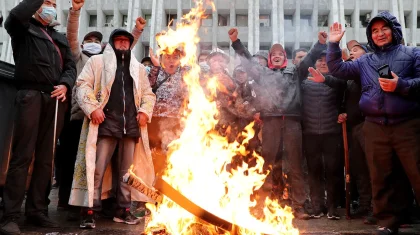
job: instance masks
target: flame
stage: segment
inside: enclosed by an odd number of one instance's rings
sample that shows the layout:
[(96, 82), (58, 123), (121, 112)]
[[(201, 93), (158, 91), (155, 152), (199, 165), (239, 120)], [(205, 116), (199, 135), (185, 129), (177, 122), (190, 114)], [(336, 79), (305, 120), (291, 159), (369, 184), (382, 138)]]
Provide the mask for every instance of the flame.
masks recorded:
[[(189, 102), (183, 120), (185, 126), (180, 138), (174, 141), (169, 145), (168, 156), (169, 165), (162, 177), (167, 182), (196, 204), (217, 216), (239, 226), (235, 234), (253, 235), (260, 234), (299, 234), (298, 230), (293, 228), (292, 221), (293, 217), (291, 209), (287, 207), (283, 209), (277, 201), (266, 199), (262, 219), (257, 219), (250, 213), (250, 207), (255, 206), (256, 202), (250, 199), (253, 192), (261, 187), (268, 173), (263, 172), (264, 159), (254, 152), (249, 152), (246, 147), (250, 139), (254, 136), (253, 123), (247, 126), (242, 133), (242, 142), (228, 143), (227, 138), (218, 135), (214, 129), (217, 123), (218, 110), (215, 102), (207, 99), (199, 82), (200, 68), (197, 64), (196, 52), (199, 40), (198, 33), (201, 19), (205, 12), (202, 1), (197, 1), (196, 7), (183, 17), (181, 22), (177, 23), (176, 30), (170, 28), (156, 37), (161, 50), (157, 53), (171, 53), (180, 48), (184, 54), (180, 64), (191, 68), (182, 76), (189, 90)], [(201, 228), (205, 229), (200, 234), (234, 234), (230, 231), (222, 232), (200, 220), (164, 196), (162, 203), (157, 205), (147, 204), (147, 208), (151, 210), (151, 218), (148, 222), (144, 234), (154, 234), (154, 229), (164, 227), (167, 233), (172, 235), (193, 234), (192, 230)], [(227, 169), (235, 156), (247, 156), (251, 155), (256, 162), (254, 167), (245, 162), (235, 168)], [(213, 95), (216, 91), (217, 85), (216, 79), (212, 78), (207, 84)], [(213, 2), (211, 7), (215, 8)]]

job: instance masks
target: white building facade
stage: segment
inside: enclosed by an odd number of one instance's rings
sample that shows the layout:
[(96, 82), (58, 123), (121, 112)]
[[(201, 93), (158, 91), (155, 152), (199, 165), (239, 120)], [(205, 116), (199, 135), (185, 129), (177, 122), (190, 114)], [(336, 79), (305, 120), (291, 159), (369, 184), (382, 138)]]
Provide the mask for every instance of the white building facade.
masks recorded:
[[(382, 11), (389, 11), (397, 17), (402, 25), (405, 42), (409, 45), (420, 46), (420, 20), (419, 16), (420, 0), (213, 0), (216, 7), (216, 12), (208, 6), (206, 19), (202, 19), (202, 25), (199, 32), (200, 38), (200, 50), (209, 50), (218, 47), (233, 55), (233, 51), (230, 47), (230, 42), (227, 32), (232, 27), (238, 28), (241, 41), (247, 46), (251, 53), (255, 53), (260, 50), (268, 50), (271, 44), (278, 42), (284, 45), (290, 59), (292, 50), (302, 47), (309, 49), (317, 39), (317, 32), (321, 30), (328, 31), (328, 26), (337, 21), (347, 26), (343, 43), (348, 40), (355, 39), (362, 43), (366, 43), (366, 26), (369, 19)], [(139, 42), (134, 50), (138, 60), (148, 55), (149, 47), (156, 48), (154, 37), (155, 34), (165, 29), (170, 21), (179, 19), (194, 6), (194, 0), (86, 0), (81, 15), (79, 35), (80, 40), (89, 31), (97, 30), (104, 34), (104, 41), (108, 41), (109, 33), (116, 28), (126, 28), (130, 30), (134, 27), (136, 17), (143, 16), (148, 22)], [(0, 60), (13, 63), (12, 53), (9, 37), (2, 24), (0, 30)], [(66, 32), (66, 24), (68, 12), (71, 5), (71, 0), (57, 0), (57, 20), (62, 24), (56, 28), (62, 32)], [(0, 0), (0, 14), (6, 19), (10, 11), (21, 0)]]

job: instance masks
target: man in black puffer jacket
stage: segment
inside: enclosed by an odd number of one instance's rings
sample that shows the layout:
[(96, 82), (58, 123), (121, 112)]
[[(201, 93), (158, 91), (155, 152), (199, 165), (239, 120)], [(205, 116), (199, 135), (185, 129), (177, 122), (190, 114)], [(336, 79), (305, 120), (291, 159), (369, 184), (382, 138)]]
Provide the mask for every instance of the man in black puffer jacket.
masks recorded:
[[(312, 217), (319, 218), (323, 215), (322, 211), (323, 201), (322, 197), (324, 188), (322, 184), (323, 180), (324, 168), (326, 175), (327, 197), (328, 219), (340, 219), (336, 209), (339, 195), (337, 193), (340, 186), (340, 174), (342, 174), (342, 162), (340, 157), (341, 143), (340, 135), (341, 131), (340, 125), (336, 123), (346, 83), (344, 81), (342, 85), (339, 89), (334, 89), (322, 83), (316, 83), (307, 78), (302, 84), (303, 110), (302, 118), (303, 124), (303, 142), (304, 150), (308, 165), (310, 190), (310, 194), (313, 208)], [(308, 68), (312, 75), (321, 74), (330, 78), (325, 56), (327, 34), (324, 32), (320, 32), (318, 37), (319, 41), (298, 66), (299, 76), (308, 76)], [(310, 67), (315, 65), (316, 70)]]

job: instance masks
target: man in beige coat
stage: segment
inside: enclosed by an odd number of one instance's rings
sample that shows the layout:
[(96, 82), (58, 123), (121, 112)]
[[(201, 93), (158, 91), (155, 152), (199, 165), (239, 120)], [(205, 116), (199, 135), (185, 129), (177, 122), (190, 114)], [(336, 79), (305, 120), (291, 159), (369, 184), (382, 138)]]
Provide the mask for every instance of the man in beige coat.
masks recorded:
[(95, 228), (94, 213), (101, 210), (101, 194), (110, 189), (108, 177), (105, 172), (117, 145), (119, 145), (118, 162), (119, 167), (118, 171), (117, 204), (119, 208), (114, 217), (115, 222), (130, 224), (138, 224), (138, 219), (132, 215), (129, 209), (132, 199), (136, 201), (138, 193), (128, 185), (122, 181), (123, 175), (127, 173), (131, 165), (134, 165), (134, 171), (147, 185), (152, 186), (154, 179), (154, 173), (148, 140), (146, 123), (150, 122), (156, 98), (151, 89), (144, 66), (137, 61), (130, 49), (134, 39), (130, 33), (122, 29), (116, 29), (111, 34), (109, 42), (102, 55), (93, 56), (89, 59), (77, 80), (76, 99), (86, 116), (83, 126), (75, 168), (73, 183), (69, 204), (83, 207), (80, 228)]
[[(70, 119), (66, 115), (66, 122), (60, 138), (60, 145), (57, 150), (57, 157), (56, 166), (58, 167), (60, 174), (58, 174), (59, 188), (59, 197), (58, 208), (68, 210), (67, 220), (79, 220), (79, 208), (74, 208), (68, 205), (73, 178), (74, 168), (69, 166), (74, 166), (83, 122), (85, 115), (77, 103), (75, 95), (76, 87), (73, 88), (73, 96), (71, 100), (71, 108)], [(78, 76), (82, 71), (84, 66), (91, 56), (101, 54), (103, 50), (102, 44), (102, 33), (95, 31), (90, 32), (85, 35), (81, 45), (78, 39), (79, 31), (79, 21), (81, 12), (84, 5), (84, 0), (72, 0), (72, 6), (69, 10), (67, 22), (67, 36), (76, 66)], [(132, 33), (134, 40), (132, 47), (137, 43), (147, 22), (142, 17), (138, 17), (133, 28)]]

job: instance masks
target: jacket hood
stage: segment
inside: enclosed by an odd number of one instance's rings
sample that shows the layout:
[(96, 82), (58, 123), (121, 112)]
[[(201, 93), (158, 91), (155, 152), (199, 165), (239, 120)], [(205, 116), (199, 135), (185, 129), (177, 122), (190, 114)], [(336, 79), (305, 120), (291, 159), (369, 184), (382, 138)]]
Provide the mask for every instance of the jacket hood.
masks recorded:
[(390, 27), (392, 31), (392, 38), (393, 36), (392, 45), (389, 46), (393, 46), (401, 44), (401, 41), (403, 37), (402, 32), (401, 24), (398, 22), (397, 18), (385, 10), (384, 12), (379, 13), (378, 15), (371, 19), (366, 29), (366, 33), (369, 47), (376, 51), (383, 49), (375, 45), (373, 41), (372, 36), (371, 30), (373, 22), (377, 21), (378, 20), (382, 20), (386, 22)]
[(134, 40), (134, 39), (133, 35), (129, 32), (123, 29), (116, 29), (112, 31), (109, 38), (109, 43), (115, 51), (114, 40), (112, 39), (116, 36), (125, 36), (129, 38), (130, 42), (130, 48), (132, 47)]
[(271, 59), (271, 55), (274, 49), (279, 49), (283, 51), (285, 58), (284, 62), (281, 67), (282, 68), (288, 67), (287, 66), (288, 62), (287, 58), (287, 54), (282, 45), (278, 43), (277, 44), (273, 44), (269, 51), (268, 58), (268, 66), (270, 69), (274, 69), (275, 67), (272, 63)]

